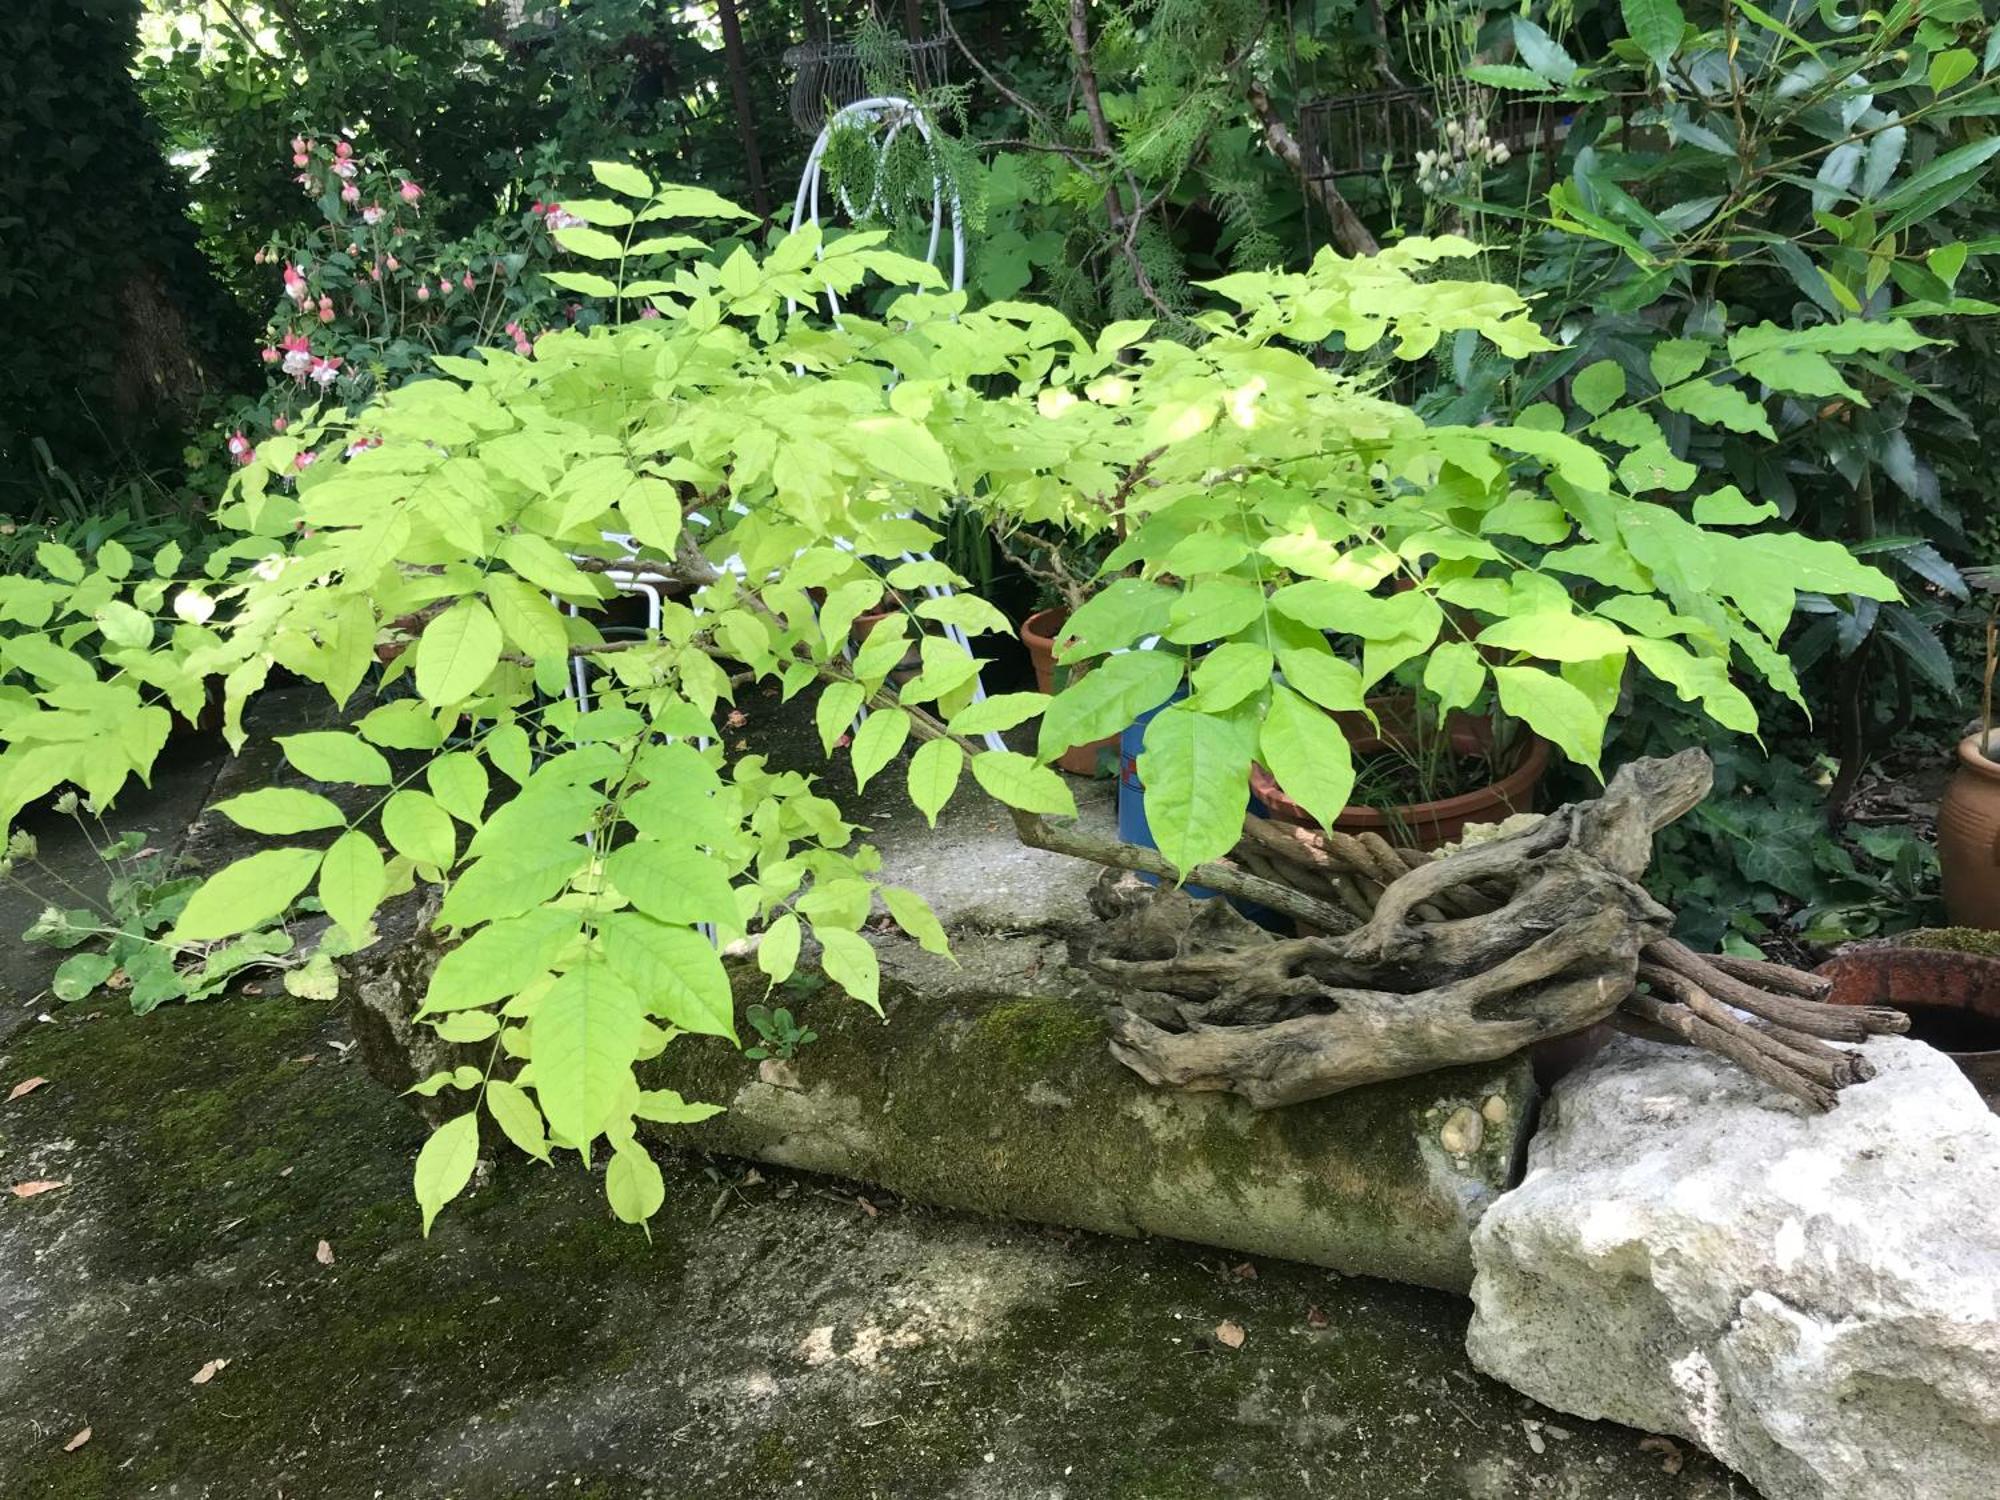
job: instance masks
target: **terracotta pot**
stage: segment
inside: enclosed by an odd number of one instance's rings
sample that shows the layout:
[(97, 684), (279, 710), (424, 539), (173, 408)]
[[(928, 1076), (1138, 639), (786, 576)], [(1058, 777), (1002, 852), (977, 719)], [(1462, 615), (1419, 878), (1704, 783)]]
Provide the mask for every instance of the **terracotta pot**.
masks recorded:
[[(1033, 613), (1021, 623), (1020, 636), (1030, 655), (1038, 690), (1047, 695), (1056, 691), (1057, 666), (1053, 654), (1055, 640), (1069, 617), (1069, 611), (1059, 606)], [(1060, 769), (1078, 775), (1095, 776), (1106, 753), (1115, 756), (1118, 742), (1116, 735), (1070, 748), (1055, 763)], [(1080, 674), (1082, 669), (1063, 667), (1064, 686)]]
[(2000, 930), (2000, 764), (1981, 753), (1978, 733), (1966, 737), (1958, 746), (1958, 764), (1938, 809), (1937, 841), (1942, 872), (1943, 901), (1953, 925)]
[[(1521, 730), (1523, 740), (1515, 768), (1487, 786), (1446, 798), (1397, 805), (1384, 809), (1349, 804), (1335, 819), (1334, 830), (1354, 834), (1373, 832), (1392, 843), (1430, 850), (1460, 839), (1468, 825), (1500, 822), (1517, 813), (1533, 811), (1534, 794), (1547, 769), (1552, 749), (1547, 741)], [(1411, 734), (1397, 729), (1396, 718), (1407, 715), (1408, 705), (1392, 699), (1369, 700), (1382, 729), (1378, 730), (1362, 713), (1333, 714), (1356, 757), (1410, 744)], [(1493, 743), (1493, 722), (1485, 716), (1453, 714), (1445, 725), (1454, 753), (1467, 758), (1487, 754)], [(1281, 791), (1264, 767), (1252, 765), (1250, 789), (1277, 820), (1318, 827), (1316, 819)]]
[(1903, 947), (1885, 943), (1852, 948), (1821, 965), (1816, 972), (1835, 982), (1827, 1001), (1838, 1004), (1885, 1005), (1909, 1014), (1913, 1023), (1909, 1035), (1949, 1054), (1995, 1111), (2000, 1114), (2000, 959), (1942, 949)]

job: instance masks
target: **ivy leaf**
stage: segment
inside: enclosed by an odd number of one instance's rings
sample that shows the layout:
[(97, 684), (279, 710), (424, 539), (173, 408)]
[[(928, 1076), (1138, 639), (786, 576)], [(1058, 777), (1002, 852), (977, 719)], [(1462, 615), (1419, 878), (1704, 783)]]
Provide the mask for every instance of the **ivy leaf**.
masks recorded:
[(933, 739), (922, 744), (912, 756), (907, 773), (908, 791), (912, 802), (925, 816), (930, 826), (935, 827), (938, 814), (950, 800), (962, 772), (965, 756), (958, 745), (947, 739)]
[(602, 1130), (629, 1081), (642, 1030), (643, 1014), (638, 995), (601, 960), (583, 962), (560, 977), (536, 1005), (529, 1022), (529, 1044), (534, 1063), (533, 1083), (540, 1106), (556, 1136), (565, 1144), (581, 1150)]
[(661, 923), (636, 913), (611, 913), (600, 922), (605, 956), (614, 973), (631, 985), (650, 1013), (689, 1032), (738, 1039), (734, 1023), (734, 1000), (728, 976), (708, 939), (689, 927)]
[(850, 752), (858, 790), (864, 789), (868, 781), (899, 752), (908, 736), (910, 723), (908, 714), (900, 709), (878, 709), (870, 714), (855, 733)]
[(374, 786), (387, 786), (394, 779), (389, 763), (380, 751), (353, 735), (336, 731), (318, 731), (276, 738), (285, 758), (293, 767), (312, 780)]
[(664, 1182), (660, 1169), (649, 1153), (636, 1143), (622, 1144), (614, 1151), (607, 1167), (605, 1189), (608, 1202), (615, 1216), (625, 1223), (640, 1224), (651, 1218), (663, 1205), (665, 1194)]
[(326, 852), (319, 873), (318, 893), (328, 915), (340, 926), (356, 936), (364, 933), (386, 890), (387, 880), (383, 857), (373, 839), (358, 829), (350, 829), (334, 842)]
[(237, 861), (207, 879), (193, 892), (175, 924), (171, 937), (176, 942), (211, 941), (253, 929), (282, 915), (310, 883), (322, 860), (320, 850), (286, 848), (261, 851)]
[(1025, 755), (1010, 751), (986, 751), (972, 757), (971, 764), (975, 779), (989, 794), (1006, 805), (1031, 813), (1074, 817), (1077, 809), (1071, 792), (1058, 774)]
[(274, 836), (283, 836), (345, 825), (346, 819), (339, 807), (325, 796), (296, 789), (267, 787), (239, 795), (214, 805), (213, 809), (249, 831)]
[(428, 623), (417, 645), (415, 677), (419, 694), (427, 701), (442, 706), (456, 705), (473, 696), (498, 664), (504, 641), (501, 629), (488, 607), (475, 599), (464, 599)]
[(487, 1111), (512, 1143), (530, 1157), (545, 1162), (550, 1161), (550, 1151), (541, 1111), (525, 1091), (507, 1079), (491, 1079), (485, 1084), (484, 1103)]
[(477, 1161), (478, 1137), (476, 1112), (467, 1112), (448, 1121), (432, 1133), (419, 1153), (414, 1167), (414, 1189), (423, 1213), (423, 1232), (426, 1236), (438, 1212), (462, 1192), (469, 1181)]
[(1534, 667), (1493, 667), (1492, 671), (1503, 710), (1525, 721), (1533, 731), (1560, 747), (1572, 760), (1598, 771), (1605, 721), (1582, 690), (1548, 672)]
[[(1274, 687), (1258, 738), (1259, 756), (1281, 788), (1328, 829), (1349, 800), (1354, 780), (1350, 748), (1343, 734), (1327, 715), (1290, 690), (1281, 686)], [(1242, 825), (1240, 814), (1235, 822), (1239, 837)]]
[(857, 933), (838, 928), (816, 928), (814, 932), (822, 947), (822, 966), (826, 974), (851, 996), (881, 1015), (879, 999), (879, 963), (873, 947)]
[(1038, 732), (1037, 755), (1044, 761), (1053, 760), (1070, 748), (1120, 733), (1144, 714), (1167, 702), (1180, 685), (1185, 663), (1177, 653), (1154, 650), (1131, 650), (1118, 653), (1073, 681), (1049, 701)]
[(391, 847), (420, 866), (427, 866), (440, 871), (448, 870), (456, 858), (456, 831), (451, 817), (431, 795), (411, 789), (404, 789), (391, 794), (381, 813), (382, 831)]
[(1145, 790), (1147, 819), (1162, 854), (1181, 872), (1228, 853), (1240, 839), (1248, 800), (1248, 774), (1256, 730), (1246, 719), (1205, 715), (1184, 702), (1163, 709), (1148, 725), (1136, 771)]

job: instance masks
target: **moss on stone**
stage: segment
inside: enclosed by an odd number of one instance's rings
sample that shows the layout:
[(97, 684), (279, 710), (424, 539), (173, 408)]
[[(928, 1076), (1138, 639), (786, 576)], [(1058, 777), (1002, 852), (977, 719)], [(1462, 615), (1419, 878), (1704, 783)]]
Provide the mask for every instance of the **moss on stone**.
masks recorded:
[(1897, 935), (1891, 941), (1898, 947), (1937, 949), (2000, 958), (2000, 931), (1962, 927), (1917, 929)]

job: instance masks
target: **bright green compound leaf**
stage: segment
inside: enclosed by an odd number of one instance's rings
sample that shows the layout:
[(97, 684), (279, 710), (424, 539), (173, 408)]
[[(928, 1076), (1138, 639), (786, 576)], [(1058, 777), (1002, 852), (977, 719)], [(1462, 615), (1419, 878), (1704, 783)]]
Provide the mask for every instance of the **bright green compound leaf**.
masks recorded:
[(462, 1192), (472, 1176), (478, 1153), (478, 1135), (476, 1110), (452, 1118), (432, 1133), (419, 1153), (414, 1167), (414, 1189), (423, 1213), (423, 1232), (426, 1236), (438, 1212)]
[(1519, 615), (1497, 621), (1482, 631), (1477, 640), (1483, 646), (1522, 653), (1545, 660), (1563, 662), (1593, 660), (1625, 650), (1625, 635), (1614, 626), (1592, 616), (1580, 616), (1553, 610)]
[(889, 912), (901, 929), (927, 951), (946, 956), (950, 954), (949, 941), (941, 924), (926, 901), (914, 891), (894, 886), (881, 886), (878, 892)]
[(1258, 756), (1282, 789), (1327, 828), (1346, 805), (1355, 779), (1348, 742), (1332, 720), (1297, 694), (1282, 686), (1274, 688), (1258, 737)]
[(865, 690), (857, 682), (837, 681), (827, 685), (815, 705), (815, 721), (825, 752), (831, 756), (840, 737), (850, 732), (855, 717), (866, 698)]
[(607, 1199), (615, 1216), (625, 1223), (642, 1224), (659, 1210), (664, 1201), (665, 1189), (661, 1171), (651, 1156), (636, 1143), (621, 1145), (614, 1151), (606, 1171), (605, 1188)]
[(781, 983), (790, 977), (795, 969), (801, 946), (801, 924), (796, 916), (788, 912), (777, 917), (764, 932), (756, 950), (757, 966), (773, 984)]
[(1278, 665), (1288, 685), (1325, 709), (1340, 711), (1360, 711), (1364, 705), (1364, 693), (1360, 671), (1353, 664), (1326, 651), (1300, 648), (1280, 650), (1277, 654)]
[(516, 916), (554, 897), (589, 859), (589, 851), (581, 844), (565, 841), (548, 841), (513, 847), (476, 860), (459, 876), (444, 898), (438, 917), (443, 925), (461, 927)]
[(455, 1044), (474, 1044), (492, 1038), (499, 1030), (499, 1019), (488, 1011), (473, 1009), (451, 1012), (434, 1024), (434, 1029), (440, 1040)]
[(301, 790), (285, 788), (261, 788), (215, 804), (214, 809), (245, 829), (262, 834), (283, 836), (345, 825), (346, 819), (339, 807), (326, 797)]
[(215, 940), (253, 929), (282, 915), (306, 888), (321, 864), (321, 852), (313, 849), (287, 848), (261, 851), (234, 862), (204, 882), (190, 897), (171, 934), (173, 940), (183, 942)]
[(938, 814), (948, 802), (960, 778), (966, 756), (958, 745), (947, 739), (933, 739), (922, 744), (912, 756), (907, 773), (908, 790), (912, 803), (923, 813), (931, 826), (935, 827)]
[(393, 778), (389, 763), (380, 751), (353, 735), (336, 731), (318, 731), (278, 737), (277, 741), (285, 758), (293, 767), (312, 780), (378, 786), (389, 785)]
[(952, 717), (948, 726), (953, 733), (968, 736), (1011, 729), (1044, 711), (1050, 701), (1049, 696), (1038, 692), (1017, 692), (988, 697), (974, 701)]
[(456, 831), (451, 817), (432, 796), (416, 790), (404, 789), (392, 794), (381, 812), (382, 832), (392, 848), (419, 865), (447, 871), (456, 857)]
[(1496, 667), (1492, 669), (1503, 711), (1525, 721), (1533, 731), (1557, 745), (1573, 760), (1596, 771), (1600, 759), (1605, 722), (1585, 693), (1561, 678), (1536, 667)]
[(491, 611), (477, 600), (463, 599), (427, 625), (416, 647), (416, 684), (420, 695), (429, 702), (444, 706), (454, 705), (474, 696), (497, 665), (504, 645), (503, 634)]
[(580, 915), (572, 911), (538, 906), (514, 917), (488, 924), (442, 956), (431, 973), (419, 1017), (443, 1011), (486, 1005), (515, 994), (554, 964), (562, 948), (575, 938), (581, 927)]
[(350, 829), (336, 840), (326, 852), (320, 868), (318, 892), (326, 912), (340, 926), (357, 935), (365, 931), (386, 891), (387, 881), (383, 857), (373, 839), (359, 829)]
[(899, 752), (908, 736), (910, 724), (909, 714), (901, 709), (879, 709), (870, 713), (853, 736), (851, 755), (858, 790), (864, 789), (868, 781)]
[(589, 169), (599, 183), (624, 196), (651, 200), (655, 191), (653, 182), (641, 169), (628, 163), (605, 161), (592, 161)]
[(727, 975), (710, 941), (692, 928), (658, 922), (639, 913), (611, 913), (600, 922), (605, 957), (614, 972), (634, 989), (649, 1013), (690, 1032), (736, 1039), (732, 992)]
[(1270, 683), (1274, 662), (1271, 652), (1262, 645), (1246, 642), (1227, 642), (1207, 654), (1192, 673), (1190, 683), (1197, 704), (1204, 712), (1219, 713), (1228, 710), (1260, 691)]
[(971, 763), (975, 779), (989, 794), (1008, 806), (1032, 813), (1076, 816), (1074, 797), (1058, 774), (1027, 756), (1015, 752), (989, 750), (973, 756)]
[(550, 1160), (550, 1150), (540, 1110), (527, 1093), (511, 1081), (497, 1078), (486, 1083), (484, 1101), (487, 1111), (514, 1145), (532, 1158), (546, 1162)]
[(605, 865), (612, 882), (639, 910), (663, 922), (688, 924), (710, 922), (734, 927), (739, 920), (736, 901), (719, 862), (701, 850), (642, 838), (613, 851)]
[(1050, 701), (1040, 726), (1037, 750), (1039, 758), (1051, 761), (1071, 747), (1121, 733), (1144, 713), (1165, 704), (1180, 684), (1185, 662), (1176, 652), (1134, 650), (1119, 652), (1072, 682)]
[(1438, 701), (1438, 709), (1442, 714), (1467, 707), (1474, 701), (1485, 680), (1485, 665), (1476, 647), (1464, 642), (1446, 642), (1434, 649), (1425, 665), (1423, 685)]
[(1685, 413), (1700, 422), (1741, 433), (1756, 433), (1772, 441), (1777, 439), (1763, 407), (1734, 385), (1698, 380), (1665, 390), (1660, 399), (1671, 409)]
[(1246, 719), (1209, 716), (1183, 703), (1166, 708), (1148, 724), (1136, 771), (1145, 790), (1147, 818), (1161, 853), (1181, 872), (1228, 853), (1240, 839), (1248, 800), (1248, 772), (1253, 753), (1255, 727)]
[[(467, 752), (452, 752), (434, 759), (426, 768), (426, 781), (437, 803), (461, 822), (476, 828), (482, 823), (490, 788), (488, 776), (484, 766), (475, 755)], [(488, 750), (494, 750), (503, 730), (496, 730), (487, 740)], [(519, 726), (503, 726), (517, 730)], [(525, 773), (516, 780), (525, 780)]]
[(422, 703), (408, 699), (398, 699), (374, 708), (355, 725), (357, 731), (372, 743), (389, 749), (430, 750), (442, 744), (443, 737), (434, 712)]
[(663, 1090), (641, 1090), (634, 1112), (636, 1118), (667, 1124), (686, 1124), (697, 1123), (723, 1112), (722, 1105), (686, 1101), (677, 1091)]
[(814, 932), (822, 947), (822, 966), (826, 974), (852, 996), (880, 1014), (879, 993), (879, 963), (873, 947), (857, 933), (837, 928), (816, 928)]
[(587, 961), (563, 974), (538, 1002), (529, 1021), (529, 1042), (534, 1064), (533, 1087), (553, 1133), (565, 1144), (581, 1150), (602, 1130), (629, 1081), (643, 1021), (643, 1007), (636, 993), (602, 961)]

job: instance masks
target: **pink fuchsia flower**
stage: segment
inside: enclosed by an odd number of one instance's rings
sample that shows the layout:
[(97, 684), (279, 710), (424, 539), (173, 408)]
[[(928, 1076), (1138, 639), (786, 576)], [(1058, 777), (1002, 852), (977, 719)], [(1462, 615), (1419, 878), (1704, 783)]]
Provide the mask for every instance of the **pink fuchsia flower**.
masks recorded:
[(319, 320), (323, 323), (331, 323), (335, 317), (335, 309), (330, 297), (323, 295), (320, 299), (318, 309)]
[(364, 223), (371, 226), (380, 222), (384, 215), (385, 211), (379, 204), (370, 204), (362, 210), (361, 217)]
[(227, 450), (232, 456), (240, 460), (246, 460), (252, 449), (252, 445), (246, 435), (240, 429), (230, 434), (227, 440)]
[(316, 461), (317, 454), (309, 449), (296, 454), (293, 464), (296, 471), (303, 471)]
[(351, 205), (359, 202), (360, 194), (358, 186), (351, 182), (347, 182), (342, 187), (340, 196), (343, 202)]
[(529, 357), (533, 351), (533, 345), (523, 337), (517, 337), (514, 343), (514, 349), (519, 357)]
[(353, 178), (358, 172), (358, 165), (350, 159), (343, 158), (333, 162), (332, 169), (335, 175), (345, 180)]
[(287, 417), (281, 415), (274, 418), (272, 424), (274, 432), (282, 433), (287, 429), (289, 424)]
[(461, 285), (465, 290), (469, 291), (474, 290), (476, 283), (473, 275), (468, 269), (461, 277)]
[(307, 298), (307, 285), (305, 276), (288, 260), (284, 266), (283, 277), (285, 292), (291, 299), (302, 305)]
[(453, 284), (448, 278), (440, 278), (438, 285), (439, 296), (448, 296), (453, 292)]
[(295, 135), (291, 141), (291, 148), (295, 155), (308, 152), (310, 144), (304, 137)]
[(420, 200), (423, 195), (422, 189), (413, 181), (407, 178), (403, 178), (400, 183), (399, 192), (404, 201), (414, 203)]
[(311, 367), (314, 358), (308, 337), (302, 334), (293, 334), (284, 338), (281, 343), (283, 367), (284, 372), (295, 379), (303, 379)]
[(371, 263), (370, 270), (370, 279), (377, 282), (381, 280), (382, 272), (379, 263)]
[(263, 362), (269, 364), (277, 363), (281, 357), (279, 350), (273, 346), (267, 346), (260, 352)]
[(397, 257), (392, 254), (386, 258), (386, 264), (389, 270), (393, 271), (399, 269), (401, 264)]
[(417, 287), (416, 293), (417, 299), (421, 302), (429, 302), (431, 295), (431, 291), (428, 284), (422, 284)]
[(657, 319), (661, 316), (659, 308), (651, 306), (647, 306), (640, 311), (639, 316), (641, 320)]
[(335, 149), (336, 158), (345, 159), (352, 156), (352, 145), (343, 139), (337, 143)]
[(338, 371), (343, 361), (337, 356), (322, 356), (313, 361), (310, 371), (310, 378), (323, 389), (331, 385), (338, 377)]

